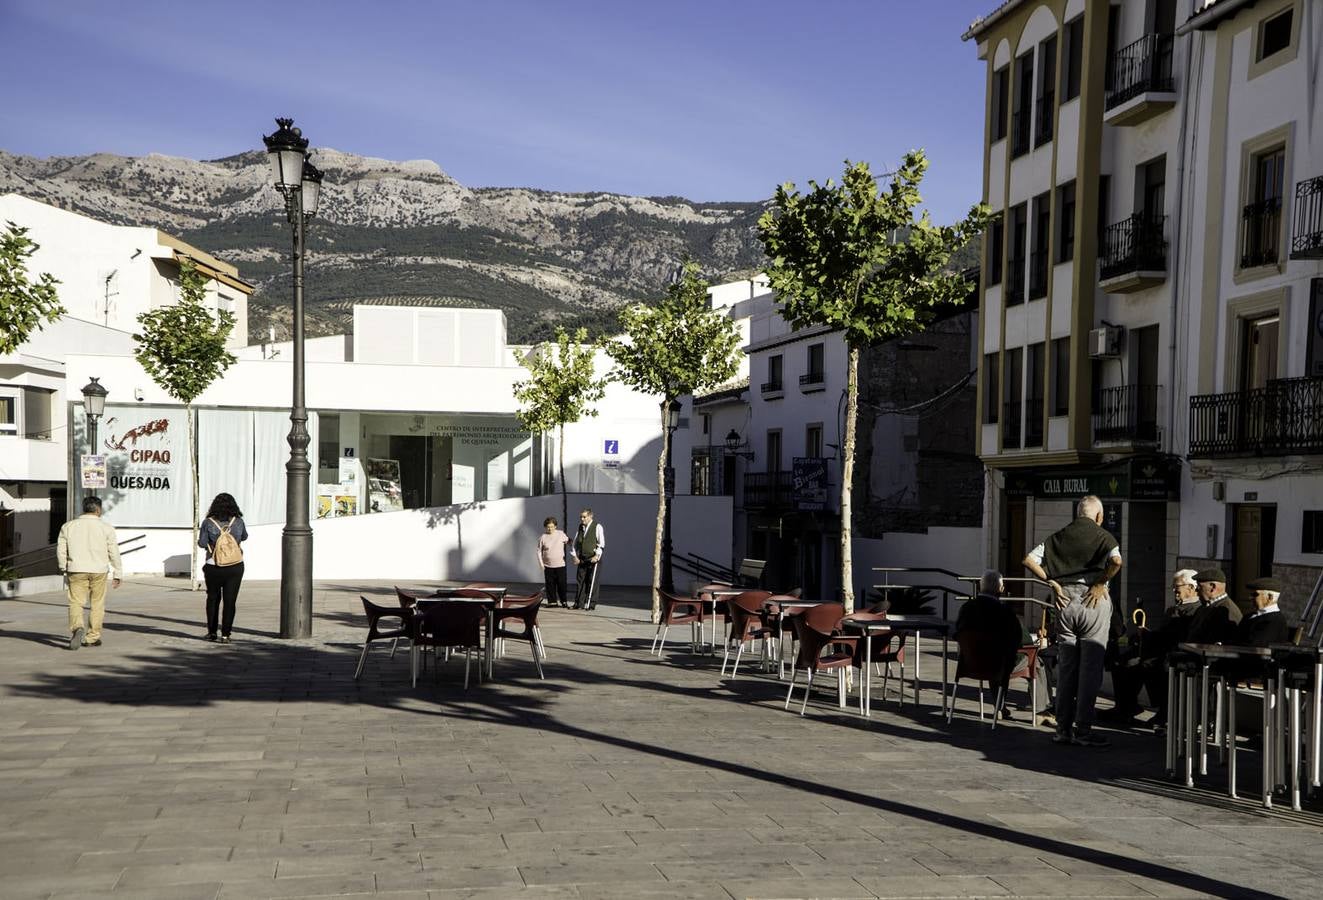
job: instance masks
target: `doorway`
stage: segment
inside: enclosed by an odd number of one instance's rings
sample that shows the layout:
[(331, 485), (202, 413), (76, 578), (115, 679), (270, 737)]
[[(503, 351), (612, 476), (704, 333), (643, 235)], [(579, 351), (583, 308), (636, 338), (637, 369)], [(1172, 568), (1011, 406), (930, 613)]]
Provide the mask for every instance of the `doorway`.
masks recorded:
[(1005, 502), (1001, 545), (1002, 553), (999, 567), (1005, 577), (1025, 577), (1025, 572), (1022, 563), (1028, 551), (1026, 544), (1027, 514), (1027, 504), (1025, 498), (1011, 498)]
[(1161, 502), (1128, 502), (1128, 537), (1123, 551), (1127, 614), (1142, 603), (1150, 616), (1161, 613), (1165, 605), (1170, 583), (1166, 565), (1167, 551), (1167, 505)]
[(1239, 504), (1235, 506), (1233, 541), (1234, 553), (1232, 568), (1231, 598), (1244, 611), (1248, 605), (1246, 601), (1247, 583), (1257, 578), (1271, 575), (1274, 554), (1276, 507), (1272, 505)]

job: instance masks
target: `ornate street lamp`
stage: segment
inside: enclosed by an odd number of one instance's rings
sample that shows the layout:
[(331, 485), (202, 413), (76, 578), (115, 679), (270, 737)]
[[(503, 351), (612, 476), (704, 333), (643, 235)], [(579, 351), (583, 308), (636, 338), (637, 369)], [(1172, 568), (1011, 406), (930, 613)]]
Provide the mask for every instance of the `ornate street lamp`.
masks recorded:
[(305, 227), (317, 211), (323, 174), (307, 160), (308, 141), (290, 118), (277, 118), (278, 131), (263, 138), (267, 149), (274, 186), (285, 199), (287, 218), (292, 227), (293, 299), (293, 391), (290, 432), (287, 439), (290, 446), (290, 457), (287, 463), (287, 507), (285, 527), (282, 532), (281, 638), (305, 638), (311, 636), (313, 542), (309, 519), (311, 466), (306, 452), (310, 441), (307, 425), (304, 378), (304, 310), (303, 279)]
[(104, 414), (105, 402), (109, 391), (99, 381), (98, 377), (91, 377), (90, 382), (82, 388), (81, 392), (84, 399), (84, 413), (87, 423), (89, 442), (89, 452), (94, 455), (97, 451), (97, 431), (99, 418)]
[(663, 522), (663, 538), (661, 552), (660, 588), (670, 594), (675, 592), (672, 568), (672, 555), (673, 549), (671, 529), (672, 509), (675, 491), (675, 473), (672, 461), (674, 435), (679, 423), (679, 400), (664, 400), (661, 405), (664, 425), (667, 431), (667, 438), (663, 482), (663, 490), (666, 500)]
[(752, 460), (754, 455), (752, 450), (744, 449), (744, 441), (740, 434), (735, 430), (731, 429), (726, 436), (724, 440), (727, 455), (743, 457), (748, 460)]

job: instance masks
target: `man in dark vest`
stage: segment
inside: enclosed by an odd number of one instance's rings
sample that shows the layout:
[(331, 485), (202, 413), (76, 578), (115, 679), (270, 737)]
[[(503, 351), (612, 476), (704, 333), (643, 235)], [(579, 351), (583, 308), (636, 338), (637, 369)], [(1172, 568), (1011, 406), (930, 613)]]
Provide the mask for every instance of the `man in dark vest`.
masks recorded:
[(1056, 743), (1101, 747), (1110, 746), (1110, 742), (1093, 732), (1094, 706), (1101, 683), (1112, 612), (1108, 583), (1120, 570), (1123, 562), (1115, 538), (1100, 526), (1105, 516), (1100, 498), (1090, 494), (1079, 501), (1076, 519), (1034, 548), (1022, 563), (1033, 576), (1052, 583), (1059, 611), (1057, 710)]
[(1281, 611), (1278, 604), (1283, 585), (1277, 578), (1264, 577), (1249, 582), (1247, 586), (1253, 597), (1255, 610), (1241, 620), (1237, 628), (1235, 643), (1247, 646), (1264, 647), (1279, 643), (1287, 643), (1290, 639), (1290, 630), (1285, 616)]
[(574, 609), (593, 610), (597, 604), (599, 587), (598, 576), (599, 565), (605, 545), (604, 531), (602, 525), (594, 520), (592, 510), (586, 508), (581, 511), (579, 528), (574, 539), (572, 553), (576, 566), (577, 591)]

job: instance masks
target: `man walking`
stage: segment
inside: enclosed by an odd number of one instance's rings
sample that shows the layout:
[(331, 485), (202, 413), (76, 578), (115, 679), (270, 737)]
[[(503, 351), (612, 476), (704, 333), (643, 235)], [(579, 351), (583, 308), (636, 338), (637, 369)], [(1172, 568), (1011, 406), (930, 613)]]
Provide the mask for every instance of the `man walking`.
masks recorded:
[(1078, 503), (1077, 518), (1033, 549), (1022, 563), (1033, 576), (1052, 583), (1059, 611), (1057, 711), (1055, 743), (1107, 747), (1111, 742), (1093, 732), (1094, 706), (1101, 683), (1112, 612), (1108, 583), (1120, 570), (1123, 562), (1115, 538), (1101, 527), (1104, 515), (1102, 501), (1095, 495), (1087, 495)]
[[(83, 515), (61, 526), (57, 542), (57, 564), (65, 578), (69, 609), (69, 648), (72, 652), (81, 646), (100, 647), (105, 607), (107, 572), (113, 569), (113, 586), (117, 589), (121, 585), (122, 566), (115, 529), (101, 518), (102, 502), (97, 496), (86, 496), (82, 502)], [(90, 601), (91, 608), (89, 628), (85, 629), (83, 611)]]
[(605, 546), (604, 531), (602, 525), (594, 520), (592, 510), (586, 508), (581, 511), (579, 528), (573, 542), (572, 553), (576, 566), (577, 591), (574, 608), (592, 610), (596, 607), (599, 587), (598, 580), (599, 565)]

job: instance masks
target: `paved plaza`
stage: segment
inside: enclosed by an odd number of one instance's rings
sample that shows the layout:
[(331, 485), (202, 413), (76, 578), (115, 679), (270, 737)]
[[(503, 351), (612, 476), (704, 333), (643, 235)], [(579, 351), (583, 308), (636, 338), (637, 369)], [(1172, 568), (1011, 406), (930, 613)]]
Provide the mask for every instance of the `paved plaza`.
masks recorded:
[[(949, 729), (935, 712), (936, 690), (918, 710), (889, 703), (868, 720), (835, 708), (834, 690), (817, 693), (806, 718), (783, 711), (784, 685), (751, 664), (734, 683), (720, 681), (716, 662), (678, 650), (660, 664), (646, 652), (651, 635), (640, 590), (603, 592), (607, 604), (594, 614), (554, 610), (542, 614), (549, 655), (546, 682), (538, 681), (524, 644), (510, 647), (494, 682), (462, 691), (462, 661), (409, 687), (407, 656), (376, 647), (360, 684), (352, 680), (363, 630), (359, 594), (393, 604), (390, 585), (320, 583), (316, 596), (313, 640), (279, 641), (277, 585), (245, 583), (232, 646), (204, 642), (203, 599), (179, 580), (132, 579), (111, 596), (103, 647), (68, 652), (61, 594), (0, 601), (0, 898), (240, 898), (378, 896), (406, 900), (476, 897), (632, 898), (1319, 896), (1323, 864), (1323, 817), (1260, 813), (1250, 801), (1232, 805), (1213, 791), (1180, 791), (1162, 781), (1161, 743), (1149, 734), (1115, 734), (1111, 750), (1059, 747), (1020, 719), (992, 732), (973, 717), (972, 688)], [(1253, 792), (1255, 772), (1247, 763), (1244, 784)]]

